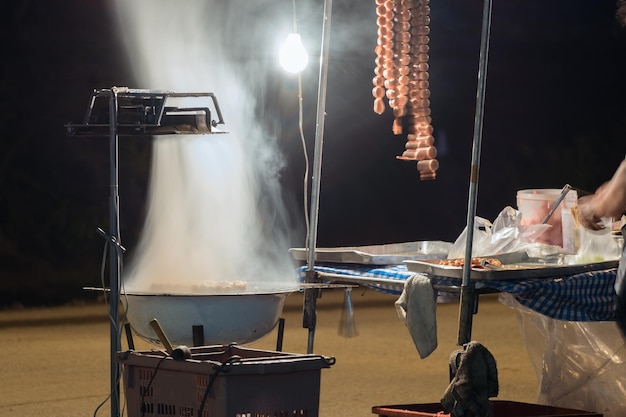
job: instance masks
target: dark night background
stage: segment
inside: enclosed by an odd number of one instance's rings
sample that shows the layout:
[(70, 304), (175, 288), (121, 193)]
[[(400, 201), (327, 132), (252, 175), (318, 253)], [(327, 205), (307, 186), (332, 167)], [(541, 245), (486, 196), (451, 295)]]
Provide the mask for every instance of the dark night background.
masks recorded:
[[(95, 229), (108, 229), (109, 161), (107, 138), (81, 139), (66, 137), (64, 123), (81, 121), (92, 89), (116, 86), (144, 87), (132, 78), (121, 40), (117, 37), (111, 5), (105, 0), (67, 0), (59, 2), (37, 0), (3, 2), (0, 9), (3, 49), (0, 84), (1, 102), (0, 199), (0, 307), (55, 305), (91, 298), (81, 287), (100, 284), (100, 266), (104, 242)], [(436, 181), (420, 182), (414, 163), (395, 160), (404, 148), (404, 138), (391, 135), (392, 114), (377, 115), (372, 112), (371, 83), (376, 33), (374, 1), (334, 0), (319, 219), (318, 246), (364, 245), (419, 240), (454, 240), (463, 229), (466, 219), (483, 2), (475, 0), (433, 0), (431, 4), (431, 104), (440, 164)], [(515, 206), (515, 190), (526, 188), (560, 188), (566, 183), (590, 191), (609, 178), (626, 152), (626, 30), (615, 21), (615, 0), (507, 0), (494, 3), (487, 84), (477, 215), (493, 220), (505, 205)], [(121, 142), (120, 161), (121, 232), (124, 246), (132, 250), (142, 226), (150, 156), (150, 139), (134, 139)], [(283, 174), (286, 199), (301, 211), (303, 159), (297, 132), (294, 80), (276, 76), (267, 102), (282, 119), (281, 145), (288, 163)], [(310, 149), (314, 140), (318, 66), (314, 59), (303, 75), (304, 90), (305, 132)], [(302, 33), (321, 34), (322, 2), (308, 1), (311, 15), (300, 16)], [(290, 1), (283, 7), (290, 12)]]

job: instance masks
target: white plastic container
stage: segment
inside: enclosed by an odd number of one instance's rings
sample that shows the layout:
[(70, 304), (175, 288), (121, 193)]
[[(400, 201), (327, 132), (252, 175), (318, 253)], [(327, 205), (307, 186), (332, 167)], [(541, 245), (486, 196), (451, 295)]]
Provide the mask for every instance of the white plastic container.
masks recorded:
[(560, 210), (562, 219), (561, 219), (563, 242), (562, 246), (568, 254), (577, 254), (580, 247), (580, 228), (575, 218), (573, 207), (568, 207), (563, 204)]
[[(571, 215), (571, 208), (577, 206), (578, 196), (576, 190), (570, 190), (554, 212), (547, 223), (553, 227), (537, 238), (537, 242), (563, 247), (569, 252), (575, 253), (576, 249), (576, 230), (575, 223)], [(522, 214), (521, 225), (541, 224), (552, 208), (557, 199), (561, 193), (561, 189), (528, 189), (517, 191), (517, 203), (518, 209)], [(566, 213), (565, 219), (562, 213)]]

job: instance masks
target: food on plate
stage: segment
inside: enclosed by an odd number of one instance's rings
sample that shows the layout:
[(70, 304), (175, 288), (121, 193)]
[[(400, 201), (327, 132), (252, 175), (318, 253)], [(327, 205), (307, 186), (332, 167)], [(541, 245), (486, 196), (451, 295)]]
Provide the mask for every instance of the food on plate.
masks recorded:
[[(486, 269), (490, 266), (495, 267), (502, 267), (502, 263), (499, 259), (495, 258), (485, 257), (473, 257), (471, 260), (471, 268), (482, 268)], [(452, 259), (447, 259), (435, 261), (440, 265), (447, 266), (462, 267), (464, 264), (464, 258), (456, 258)]]
[[(174, 282), (153, 282), (149, 287), (148, 292), (154, 294), (195, 294), (199, 295), (234, 294), (245, 292), (248, 288), (248, 282), (242, 280), (224, 281), (215, 281), (208, 280), (200, 282), (183, 284)], [(130, 291), (137, 290), (131, 288)]]

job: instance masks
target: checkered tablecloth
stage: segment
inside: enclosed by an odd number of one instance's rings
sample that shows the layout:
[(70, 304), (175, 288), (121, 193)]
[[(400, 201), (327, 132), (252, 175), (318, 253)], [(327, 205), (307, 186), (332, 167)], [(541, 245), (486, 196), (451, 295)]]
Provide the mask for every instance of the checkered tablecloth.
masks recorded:
[[(582, 273), (570, 276), (536, 279), (502, 280), (471, 280), (476, 289), (491, 289), (512, 294), (524, 306), (552, 318), (571, 321), (604, 321), (615, 320), (614, 311), (616, 268)], [(339, 275), (350, 281), (350, 277), (358, 277), (361, 284), (381, 292), (397, 295), (401, 294), (404, 281), (415, 273), (407, 270), (406, 265), (397, 265), (377, 267), (352, 264), (321, 264), (314, 267), (315, 271)], [(457, 287), (461, 285), (461, 279), (430, 277), (432, 283), (439, 288), (446, 287)], [(298, 271), (301, 279), (304, 280), (306, 267), (301, 267)], [(367, 278), (373, 279), (371, 284), (367, 283)], [(382, 277), (383, 283), (377, 282)]]

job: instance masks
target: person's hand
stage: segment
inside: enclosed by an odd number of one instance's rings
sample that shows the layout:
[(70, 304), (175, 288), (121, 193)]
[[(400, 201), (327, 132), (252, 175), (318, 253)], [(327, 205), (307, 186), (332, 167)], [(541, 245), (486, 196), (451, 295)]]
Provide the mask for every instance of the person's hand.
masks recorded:
[(596, 198), (596, 195), (588, 195), (582, 197), (578, 199), (577, 213), (577, 218), (580, 224), (584, 227), (588, 229), (596, 231), (604, 229), (604, 225), (600, 216), (597, 215), (594, 203), (594, 199)]

